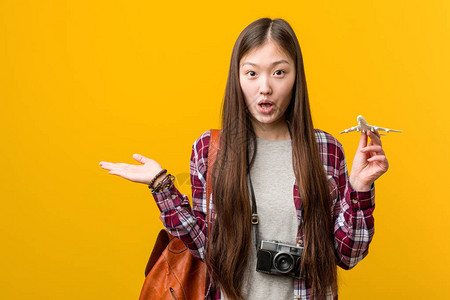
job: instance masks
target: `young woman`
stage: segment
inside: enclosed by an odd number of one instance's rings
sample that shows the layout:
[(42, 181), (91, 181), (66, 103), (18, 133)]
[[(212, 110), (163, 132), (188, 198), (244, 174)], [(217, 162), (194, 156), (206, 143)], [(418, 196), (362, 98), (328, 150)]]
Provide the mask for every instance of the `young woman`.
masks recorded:
[[(193, 254), (205, 261), (213, 280), (205, 295), (209, 299), (337, 299), (337, 265), (345, 269), (350, 269), (366, 256), (374, 231), (374, 181), (389, 169), (378, 132), (362, 133), (349, 178), (342, 146), (331, 134), (313, 128), (301, 51), (296, 35), (288, 23), (282, 19), (262, 18), (248, 25), (238, 37), (233, 50), (223, 106), (220, 146), (214, 166), (208, 170), (208, 145), (211, 131), (205, 131), (193, 144), (191, 159), (192, 208), (187, 197), (179, 192), (173, 184), (173, 177), (166, 173), (156, 161), (137, 154), (132, 156), (143, 165), (116, 164), (107, 162), (99, 163), (111, 173), (135, 182), (150, 184), (165, 227), (184, 242)], [(277, 247), (282, 244), (289, 246), (293, 253), (300, 253), (300, 263), (291, 269), (286, 258), (275, 262)], [(261, 241), (279, 241), (270, 243), (275, 258), (259, 255)], [(212, 197), (206, 200), (206, 172), (212, 172)], [(252, 208), (257, 208), (258, 224), (252, 226)], [(210, 223), (205, 222), (208, 200)]]

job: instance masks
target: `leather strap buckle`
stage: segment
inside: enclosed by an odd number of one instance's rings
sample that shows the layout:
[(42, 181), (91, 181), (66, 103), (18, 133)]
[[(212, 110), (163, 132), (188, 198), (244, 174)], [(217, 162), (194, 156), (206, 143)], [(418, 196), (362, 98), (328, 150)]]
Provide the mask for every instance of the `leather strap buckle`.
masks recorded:
[(255, 225), (259, 224), (259, 218), (257, 213), (254, 213), (253, 212), (251, 221), (253, 225)]

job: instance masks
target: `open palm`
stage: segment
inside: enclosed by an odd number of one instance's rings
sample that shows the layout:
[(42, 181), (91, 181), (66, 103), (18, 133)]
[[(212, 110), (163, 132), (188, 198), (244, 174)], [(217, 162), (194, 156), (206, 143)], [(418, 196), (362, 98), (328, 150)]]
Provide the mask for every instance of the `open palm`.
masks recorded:
[(116, 175), (120, 176), (131, 181), (139, 183), (149, 184), (154, 177), (158, 172), (162, 170), (162, 167), (155, 161), (138, 154), (133, 154), (133, 158), (137, 161), (143, 165), (135, 165), (123, 163), (100, 162), (99, 164), (103, 169), (110, 170), (108, 174)]

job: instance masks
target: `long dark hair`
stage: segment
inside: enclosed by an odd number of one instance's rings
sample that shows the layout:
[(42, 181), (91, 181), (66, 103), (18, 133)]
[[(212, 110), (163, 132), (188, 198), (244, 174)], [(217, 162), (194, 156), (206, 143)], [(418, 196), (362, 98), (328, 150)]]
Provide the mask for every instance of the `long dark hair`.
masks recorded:
[[(213, 194), (216, 218), (208, 240), (206, 255), (206, 262), (214, 282), (232, 299), (243, 299), (241, 291), (244, 274), (252, 245), (251, 238), (251, 209), (247, 184), (247, 163), (251, 168), (256, 152), (256, 139), (239, 81), (239, 64), (242, 57), (249, 51), (262, 45), (269, 40), (276, 42), (295, 61), (296, 75), (292, 99), (284, 115), (292, 134), (292, 157), (294, 171), (299, 188), (301, 200), (305, 246), (301, 267), (302, 274), (306, 276), (307, 283), (312, 287), (317, 295), (325, 295), (328, 289), (337, 290), (337, 274), (334, 251), (334, 240), (329, 187), (327, 178), (320, 158), (310, 111), (302, 54), (296, 35), (290, 25), (283, 19), (262, 18), (248, 25), (239, 36), (233, 49), (222, 111), (222, 129), (219, 152), (212, 173)], [(250, 163), (248, 150), (249, 142), (253, 145), (254, 152)]]

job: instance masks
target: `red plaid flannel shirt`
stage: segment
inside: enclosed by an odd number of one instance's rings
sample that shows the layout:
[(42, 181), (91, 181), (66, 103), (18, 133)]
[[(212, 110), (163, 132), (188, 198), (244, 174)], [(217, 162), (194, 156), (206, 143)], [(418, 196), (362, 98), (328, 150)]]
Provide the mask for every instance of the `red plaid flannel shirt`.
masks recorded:
[[(374, 220), (373, 216), (375, 192), (373, 184), (370, 191), (360, 192), (353, 190), (349, 183), (346, 161), (344, 155), (343, 147), (336, 138), (326, 132), (316, 129), (315, 133), (323, 165), (327, 173), (333, 200), (332, 209), (334, 224), (336, 264), (345, 269), (351, 269), (368, 254), (368, 248), (374, 233)], [(193, 143), (190, 165), (190, 170), (192, 190), (192, 208), (187, 196), (179, 192), (174, 185), (170, 190), (152, 194), (161, 212), (161, 219), (165, 227), (173, 235), (181, 239), (195, 256), (204, 259), (207, 238), (206, 209), (206, 177), (208, 158), (208, 149), (211, 131), (207, 130)], [(317, 299), (307, 282), (299, 279), (294, 279), (293, 299)], [(302, 221), (301, 210), (301, 203), (297, 183), (293, 187), (294, 202), (296, 207), (300, 227)], [(206, 299), (220, 300), (220, 291), (207, 290)], [(215, 217), (213, 195), (210, 196), (210, 215), (213, 223)], [(337, 295), (330, 294), (323, 299), (337, 299)], [(298, 241), (303, 241), (303, 237), (299, 230), (298, 235)]]

